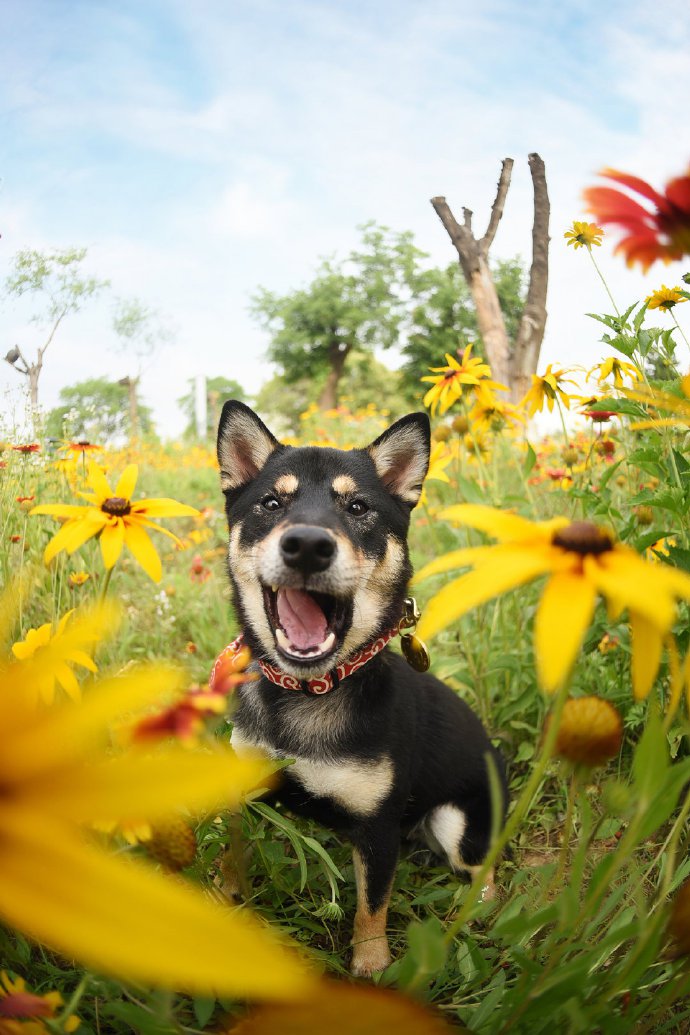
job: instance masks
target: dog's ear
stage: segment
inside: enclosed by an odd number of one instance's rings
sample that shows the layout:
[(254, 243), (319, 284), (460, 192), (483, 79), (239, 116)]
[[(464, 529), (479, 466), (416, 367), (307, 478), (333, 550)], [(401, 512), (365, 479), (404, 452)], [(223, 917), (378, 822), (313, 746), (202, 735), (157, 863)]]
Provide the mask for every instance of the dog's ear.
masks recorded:
[(373, 461), (378, 475), (390, 493), (398, 497), (413, 508), (421, 496), (422, 484), (428, 469), (430, 449), (430, 423), (427, 415), (421, 411), (407, 415), (397, 421), (372, 443), (367, 450)]
[(281, 445), (259, 418), (248, 406), (236, 400), (229, 400), (224, 404), (219, 423), (217, 446), (217, 453), (221, 476), (221, 487), (224, 492), (240, 488), (254, 478), (262, 468), (273, 451)]

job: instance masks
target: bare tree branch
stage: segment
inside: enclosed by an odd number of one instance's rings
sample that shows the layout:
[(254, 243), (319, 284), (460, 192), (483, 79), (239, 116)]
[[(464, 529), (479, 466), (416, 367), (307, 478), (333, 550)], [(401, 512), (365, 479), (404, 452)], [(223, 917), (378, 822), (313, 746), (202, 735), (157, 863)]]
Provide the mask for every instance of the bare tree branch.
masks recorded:
[(532, 261), (526, 302), (514, 345), (514, 378), (513, 393), (515, 401), (519, 401), (529, 387), (530, 377), (536, 370), (544, 334), (546, 321), (546, 302), (548, 282), (548, 258), (550, 205), (547, 187), (544, 162), (538, 154), (530, 153), (528, 159), (533, 184), (534, 204), (534, 216), (532, 236)]
[(514, 162), (512, 158), (505, 158), (503, 161), (495, 199), (492, 207), (490, 219), (486, 232), (479, 242), (479, 248), (482, 254), (486, 257), (495, 237), (504, 210), (505, 202), (511, 179), (512, 170)]

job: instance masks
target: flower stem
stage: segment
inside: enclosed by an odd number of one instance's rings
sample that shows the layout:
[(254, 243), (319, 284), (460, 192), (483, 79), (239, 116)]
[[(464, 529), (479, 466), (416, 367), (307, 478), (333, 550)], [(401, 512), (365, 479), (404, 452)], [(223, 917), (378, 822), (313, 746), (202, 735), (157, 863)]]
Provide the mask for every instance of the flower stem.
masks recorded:
[(671, 309), (670, 312), (673, 320), (678, 330), (689, 349), (690, 347), (690, 342), (681, 327), (678, 321), (673, 309)]
[(99, 603), (101, 604), (105, 601), (112, 576), (114, 568), (112, 567), (107, 569), (105, 575), (103, 583), (99, 597)]
[(598, 275), (601, 280), (617, 315), (620, 319), (620, 312), (604, 277), (593, 255), (591, 247), (588, 248), (588, 249), (591, 260)]

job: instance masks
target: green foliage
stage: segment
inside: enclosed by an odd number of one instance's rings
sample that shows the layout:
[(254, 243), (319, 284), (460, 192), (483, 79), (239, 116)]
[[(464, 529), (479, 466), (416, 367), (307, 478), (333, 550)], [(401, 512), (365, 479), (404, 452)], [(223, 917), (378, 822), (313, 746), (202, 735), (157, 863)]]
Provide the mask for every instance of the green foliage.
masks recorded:
[(8, 294), (17, 297), (34, 295), (40, 308), (32, 316), (32, 322), (51, 324), (71, 312), (75, 312), (82, 308), (84, 303), (109, 283), (83, 274), (82, 266), (87, 254), (86, 248), (42, 252), (32, 249), (19, 251), (14, 258), (12, 271), (6, 280), (5, 289)]
[[(128, 391), (127, 386), (104, 378), (93, 378), (60, 389), (60, 404), (49, 412), (46, 422), (46, 435), (57, 439), (84, 440), (101, 445), (112, 444), (128, 436), (130, 432), (130, 421)], [(150, 408), (139, 402), (138, 411), (141, 432), (149, 436), (154, 429)]]

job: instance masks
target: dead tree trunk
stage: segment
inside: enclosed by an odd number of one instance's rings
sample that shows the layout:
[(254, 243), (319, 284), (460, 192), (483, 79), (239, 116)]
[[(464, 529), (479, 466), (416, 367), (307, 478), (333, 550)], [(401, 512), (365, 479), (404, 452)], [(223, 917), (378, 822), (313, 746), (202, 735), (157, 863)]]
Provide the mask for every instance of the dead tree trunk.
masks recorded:
[(338, 386), (343, 373), (347, 356), (350, 350), (350, 346), (336, 339), (329, 346), (328, 355), (330, 367), (324, 386), (318, 401), (318, 407), (322, 410), (336, 409), (338, 402)]
[(458, 224), (444, 196), (434, 197), (431, 202), (458, 253), (459, 261), (475, 305), (479, 330), (494, 379), (507, 386), (513, 401), (519, 401), (529, 385), (530, 375), (536, 371), (546, 320), (545, 300), (548, 277), (548, 241), (549, 203), (543, 162), (537, 154), (529, 154), (534, 194), (533, 254), (526, 304), (515, 341), (510, 343), (488, 262), (488, 255), (502, 216), (512, 173), (513, 159), (504, 159), (487, 230), (481, 239), (476, 238), (472, 230), (472, 211), (463, 207), (464, 223)]

